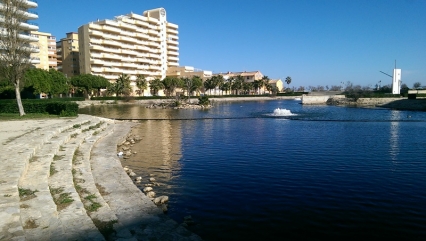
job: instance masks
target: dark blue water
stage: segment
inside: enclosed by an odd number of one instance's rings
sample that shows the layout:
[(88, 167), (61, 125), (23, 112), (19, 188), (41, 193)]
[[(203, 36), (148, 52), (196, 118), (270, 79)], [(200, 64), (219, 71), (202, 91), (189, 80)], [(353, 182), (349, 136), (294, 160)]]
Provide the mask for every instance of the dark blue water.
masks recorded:
[[(426, 113), (380, 109), (352, 108), (329, 106), (302, 106), (296, 100), (223, 103), (208, 111), (192, 110), (154, 110), (131, 106), (117, 108), (93, 107), (85, 112), (117, 118), (157, 119), (143, 121), (134, 131), (144, 138), (138, 146), (138, 157), (127, 164), (143, 176), (154, 175), (162, 185), (155, 189), (158, 195), (170, 195), (168, 215), (180, 223), (184, 216), (191, 215), (195, 223), (188, 228), (207, 240), (319, 240), (342, 239), (375, 240), (379, 239), (426, 240)], [(289, 110), (293, 115), (289, 115), (282, 110), (279, 116), (273, 114), (277, 108)]]

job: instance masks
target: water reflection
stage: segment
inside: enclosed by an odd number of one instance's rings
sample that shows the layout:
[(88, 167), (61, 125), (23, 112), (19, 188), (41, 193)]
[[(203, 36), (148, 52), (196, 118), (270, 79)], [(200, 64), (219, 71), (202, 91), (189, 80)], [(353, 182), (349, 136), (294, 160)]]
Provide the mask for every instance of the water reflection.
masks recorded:
[(125, 165), (131, 166), (138, 175), (142, 175), (149, 176), (150, 174), (154, 175), (158, 182), (164, 183), (171, 179), (176, 172), (180, 170), (180, 165), (179, 161), (182, 157), (181, 142), (181, 121), (158, 121), (150, 120), (148, 121), (143, 121), (137, 126), (132, 129), (132, 134), (137, 135), (141, 137), (141, 141), (135, 144), (132, 148), (132, 150), (137, 152), (130, 160), (125, 161)]
[[(396, 160), (397, 162), (399, 151), (400, 153), (399, 144), (399, 124), (401, 124), (397, 121), (391, 121), (390, 124), (390, 156), (395, 165)], [(401, 112), (399, 111), (395, 110), (391, 111), (391, 120), (401, 120)]]

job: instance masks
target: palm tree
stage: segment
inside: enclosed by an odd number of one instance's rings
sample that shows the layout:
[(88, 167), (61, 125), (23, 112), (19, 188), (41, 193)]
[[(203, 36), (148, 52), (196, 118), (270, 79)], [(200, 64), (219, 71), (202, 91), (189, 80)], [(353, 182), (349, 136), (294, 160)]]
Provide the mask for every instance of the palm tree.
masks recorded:
[(225, 81), (220, 85), (219, 86), (219, 87), (222, 92), (222, 96), (223, 95), (223, 91), (225, 91), (227, 93), (231, 88), (231, 82), (227, 81)]
[(260, 93), (260, 89), (263, 85), (263, 81), (261, 80), (254, 80), (253, 84), (253, 88), (255, 89), (256, 94), (259, 94)]
[(265, 94), (265, 89), (268, 84), (269, 84), (269, 80), (270, 80), (268, 76), (263, 76), (261, 80), (261, 88), (263, 88), (263, 94)]
[(182, 86), (181, 80), (180, 78), (167, 76), (167, 77), (164, 78), (162, 82), (163, 82), (164, 89), (166, 90), (167, 94), (167, 96), (171, 96), (175, 90), (177, 88)]
[(144, 75), (138, 75), (136, 81), (136, 86), (137, 86), (139, 90), (137, 91), (140, 97), (141, 94), (143, 94), (144, 97), (144, 90), (147, 89), (148, 85), (148, 84), (147, 80), (146, 80)]
[(130, 95), (131, 90), (130, 81), (130, 76), (127, 75), (123, 73), (119, 77), (116, 81), (115, 83), (111, 84), (110, 89), (109, 87), (109, 92), (115, 93), (117, 97), (123, 94), (126, 95)]
[(235, 90), (235, 94), (238, 95), (239, 93), (239, 89), (240, 91), (243, 87), (244, 78), (240, 75), (238, 75), (233, 82), (231, 87), (233, 91), (234, 90)]
[(244, 95), (245, 93), (246, 95), (250, 93), (250, 91), (253, 87), (253, 83), (248, 82), (244, 82), (242, 87), (244, 91)]
[[(224, 84), (225, 80), (222, 75), (217, 75), (217, 85), (215, 86), (219, 87), (220, 90), (220, 86)], [(222, 91), (222, 96), (223, 94), (223, 89)]]
[(292, 80), (290, 76), (287, 76), (285, 80), (285, 81), (288, 85), (288, 89), (289, 87), (289, 86)]
[(153, 95), (158, 95), (158, 91), (164, 89), (164, 85), (162, 81), (160, 79), (156, 78), (157, 79), (152, 80), (148, 83), (150, 83), (150, 88), (152, 92)]

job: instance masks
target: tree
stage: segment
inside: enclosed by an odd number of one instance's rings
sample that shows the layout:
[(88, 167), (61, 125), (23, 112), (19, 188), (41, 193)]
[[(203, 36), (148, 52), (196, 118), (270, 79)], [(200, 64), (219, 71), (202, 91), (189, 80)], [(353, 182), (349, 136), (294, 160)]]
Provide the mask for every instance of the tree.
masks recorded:
[(22, 86), (23, 86), (25, 71), (31, 67), (31, 53), (34, 51), (35, 47), (30, 44), (32, 38), (24, 35), (29, 35), (29, 32), (21, 28), (21, 23), (26, 22), (26, 9), (28, 8), (25, 0), (3, 0), (0, 10), (0, 14), (3, 18), (0, 22), (0, 28), (2, 31), (0, 34), (0, 74), (8, 80), (14, 86), (16, 98), (20, 116), (26, 115), (22, 104), (20, 92)]
[(144, 75), (138, 75), (136, 81), (136, 86), (137, 86), (139, 90), (137, 92), (139, 95), (144, 94), (144, 90), (147, 89), (148, 85), (148, 84), (147, 80), (146, 80)]
[(131, 91), (130, 80), (130, 76), (129, 76), (126, 74), (122, 73), (116, 81), (116, 82), (112, 84), (114, 92), (115, 92), (116, 96), (124, 95), (126, 96), (130, 95)]
[(24, 77), (25, 83), (24, 87), (25, 89), (31, 91), (33, 95), (34, 94), (49, 93), (51, 90), (51, 84), (52, 82), (48, 71), (43, 69), (41, 69), (31, 68), (26, 71)]
[(265, 93), (265, 89), (270, 80), (268, 76), (263, 76), (261, 79), (260, 88), (263, 88), (263, 93)]
[(222, 96), (223, 95), (223, 91), (227, 92), (226, 93), (231, 90), (231, 82), (229, 81), (224, 81), (219, 87), (222, 92)]
[(241, 76), (241, 75), (237, 75), (235, 79), (233, 79), (231, 87), (232, 90), (235, 90), (235, 94), (238, 95), (240, 90), (243, 88), (244, 77)]
[(109, 92), (117, 93), (117, 91), (112, 91), (112, 89), (116, 87), (111, 87), (111, 85), (108, 80), (103, 77), (90, 74), (80, 74), (82, 75), (77, 75), (72, 77), (71, 80), (71, 85), (75, 87), (82, 88), (84, 91), (87, 99), (92, 90), (95, 90), (100, 91), (100, 89), (107, 88)]
[[(54, 69), (49, 69), (49, 74), (51, 83), (51, 87), (49, 92), (48, 92), (51, 96), (65, 94), (67, 93), (69, 89), (69, 85), (67, 77), (61, 72), (58, 71)], [(107, 80), (106, 81), (109, 83)]]
[(421, 87), (421, 83), (419, 82), (415, 82), (413, 85), (413, 89), (417, 89)]
[(192, 76), (192, 78), (183, 78), (182, 81), (185, 88), (187, 92), (188, 96), (189, 98), (191, 94), (191, 93), (195, 91), (197, 91), (203, 86), (203, 82), (201, 78), (198, 76)]
[(253, 83), (248, 82), (244, 82), (242, 86), (243, 91), (244, 89), (244, 94), (250, 94), (250, 91), (253, 87)]
[(287, 76), (285, 80), (286, 84), (287, 82), (288, 88), (291, 88), (289, 86), (292, 81), (291, 77), (289, 76)]
[(152, 95), (158, 95), (158, 91), (164, 89), (164, 85), (162, 81), (160, 79), (156, 78), (157, 79), (152, 80), (148, 83), (150, 83), (150, 88), (152, 92)]
[(164, 89), (166, 90), (166, 94), (167, 96), (171, 96), (175, 90), (177, 88), (182, 86), (182, 83), (180, 78), (168, 76), (164, 78), (162, 82), (163, 82)]

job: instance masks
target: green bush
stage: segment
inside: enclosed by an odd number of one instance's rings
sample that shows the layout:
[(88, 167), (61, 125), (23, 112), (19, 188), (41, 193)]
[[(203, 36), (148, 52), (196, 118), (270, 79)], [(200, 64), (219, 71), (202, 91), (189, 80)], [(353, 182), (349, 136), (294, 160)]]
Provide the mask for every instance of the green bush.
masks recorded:
[(206, 106), (210, 104), (210, 102), (208, 96), (201, 96), (198, 98), (199, 102), (198, 104), (204, 106)]
[[(25, 113), (37, 113), (57, 115), (66, 117), (73, 116), (78, 116), (78, 104), (74, 102), (65, 101), (43, 100), (22, 100), (23, 105)], [(2, 100), (0, 103), (0, 113), (19, 113), (19, 109), (15, 100)]]

